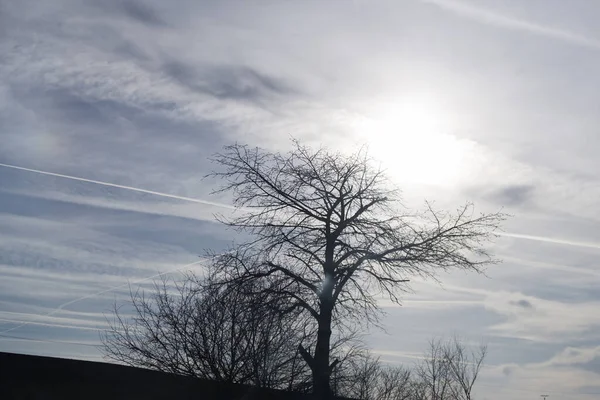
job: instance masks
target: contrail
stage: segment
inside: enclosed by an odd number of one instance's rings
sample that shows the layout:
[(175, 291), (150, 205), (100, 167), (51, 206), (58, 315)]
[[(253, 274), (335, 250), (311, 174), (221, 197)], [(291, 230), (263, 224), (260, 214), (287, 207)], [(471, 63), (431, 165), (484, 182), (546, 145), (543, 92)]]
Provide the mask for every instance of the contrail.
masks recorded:
[[(12, 319), (0, 318), (0, 322), (13, 323), (19, 323), (31, 325), (37, 325), (44, 326), (61, 328), (79, 330), (85, 330), (98, 331), (98, 328), (89, 326), (71, 325), (45, 322), (31, 321), (18, 320)], [(40, 315), (33, 315), (40, 318)]]
[(539, 236), (523, 234), (511, 233), (504, 232), (502, 233), (498, 233), (499, 236), (511, 237), (514, 238), (530, 240), (543, 242), (563, 245), (581, 247), (597, 249), (600, 249), (600, 243), (585, 242), (581, 242), (562, 239), (558, 239), (549, 237)]
[(37, 342), (44, 343), (52, 343), (65, 344), (85, 346), (94, 347), (98, 347), (98, 345), (96, 344), (78, 342), (64, 341), (59, 341), (47, 339), (38, 339), (18, 336), (6, 335), (0, 335), (0, 339), (6, 340), (10, 340), (12, 339)]
[(525, 32), (536, 35), (554, 39), (580, 46), (598, 50), (600, 49), (600, 41), (583, 36), (579, 34), (556, 28), (547, 26), (516, 18), (503, 15), (454, 0), (421, 0), (422, 2), (432, 4), (460, 16), (474, 20), (481, 23), (497, 26), (502, 28)]
[(8, 168), (56, 177), (78, 181), (96, 184), (104, 186), (118, 188), (138, 192), (164, 197), (197, 203), (207, 205), (230, 209), (235, 209), (235, 206), (193, 198), (154, 191), (129, 186), (114, 184), (112, 183), (94, 180), (68, 175), (61, 174), (45, 171), (28, 168), (7, 164), (0, 163), (0, 167)]
[[(51, 316), (57, 313), (66, 307), (75, 303), (97, 296), (122, 288), (130, 286), (130, 283), (127, 283), (116, 286), (71, 300), (60, 305), (46, 314), (40, 316), (46, 317)], [(195, 262), (184, 265), (165, 272), (159, 273), (136, 281), (132, 284), (138, 284), (145, 281), (165, 275), (191, 266), (199, 264), (206, 260), (201, 260)], [(35, 321), (28, 321), (12, 328), (5, 330), (0, 332), (0, 336), (30, 324)]]

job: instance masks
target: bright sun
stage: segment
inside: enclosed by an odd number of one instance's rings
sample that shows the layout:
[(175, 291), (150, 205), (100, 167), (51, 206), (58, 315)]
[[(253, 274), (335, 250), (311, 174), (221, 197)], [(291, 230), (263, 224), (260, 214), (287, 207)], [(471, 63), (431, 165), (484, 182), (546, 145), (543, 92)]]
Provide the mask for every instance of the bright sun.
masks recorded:
[(393, 178), (403, 183), (410, 183), (443, 186), (451, 185), (457, 182), (465, 166), (465, 160), (471, 147), (468, 141), (460, 140), (448, 133), (455, 127), (453, 119), (448, 112), (429, 99), (414, 97), (403, 101), (378, 105), (369, 115), (361, 117), (356, 126), (358, 135), (369, 144), (370, 153), (382, 162)]

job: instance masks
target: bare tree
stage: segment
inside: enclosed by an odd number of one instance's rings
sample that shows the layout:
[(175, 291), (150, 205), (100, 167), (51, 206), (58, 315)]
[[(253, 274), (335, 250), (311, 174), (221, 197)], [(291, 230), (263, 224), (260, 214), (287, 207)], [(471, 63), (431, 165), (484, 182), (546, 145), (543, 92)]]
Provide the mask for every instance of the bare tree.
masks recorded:
[(367, 351), (361, 350), (345, 363), (341, 365), (341, 377), (335, 377), (340, 381), (336, 382), (338, 389), (335, 394), (359, 400), (471, 400), (473, 387), (477, 379), (487, 352), (486, 346), (482, 345), (476, 348), (469, 348), (456, 336), (449, 340), (434, 339), (429, 342), (429, 347), (422, 360), (411, 370), (401, 366), (387, 364), (382, 362)]
[(367, 351), (363, 351), (353, 357), (347, 362), (341, 366), (341, 372), (342, 378), (338, 390), (335, 394), (359, 400), (412, 400), (411, 375), (411, 371), (401, 366), (395, 366), (382, 363), (378, 358), (373, 356)]
[(426, 359), (416, 367), (416, 374), (425, 393), (425, 398), (435, 400), (471, 400), (471, 393), (482, 366), (487, 353), (486, 345), (481, 345), (475, 350), (467, 348), (459, 338), (455, 336), (450, 340), (444, 341), (437, 339), (430, 341)]
[(328, 398), (330, 394), (330, 375), (335, 366), (330, 357), (332, 328), (349, 321), (356, 323), (376, 320), (378, 308), (375, 297), (383, 294), (398, 303), (401, 291), (408, 289), (408, 279), (415, 275), (435, 278), (440, 271), (458, 269), (481, 272), (483, 267), (495, 261), (484, 246), (505, 217), (500, 213), (474, 215), (472, 204), (467, 204), (453, 213), (437, 211), (428, 202), (423, 212), (409, 212), (402, 205), (398, 191), (389, 184), (382, 170), (378, 169), (363, 151), (348, 156), (322, 149), (314, 150), (294, 141), (294, 148), (288, 153), (271, 152), (238, 144), (227, 147), (213, 159), (221, 169), (212, 175), (224, 181), (221, 191), (232, 193), (235, 204), (243, 213), (230, 219), (220, 218), (224, 223), (252, 235), (253, 239), (216, 258), (222, 276), (230, 282), (269, 281), (275, 286), (266, 285), (265, 291), (271, 296), (284, 299), (289, 306), (284, 311), (301, 310), (313, 319), (317, 326), (314, 348), (308, 348), (300, 342), (300, 351), (312, 371), (313, 389), (318, 398)]
[(378, 380), (380, 379), (382, 367), (378, 358), (373, 357), (368, 351), (362, 351), (346, 363), (340, 367), (341, 382), (339, 383), (338, 393), (346, 397), (359, 400), (375, 400), (375, 394), (378, 388)]
[(410, 388), (410, 392), (412, 397), (409, 397), (410, 400), (432, 400), (428, 395), (428, 388), (426, 383), (419, 380), (415, 380), (411, 382)]
[(481, 345), (475, 350), (469, 349), (463, 344), (459, 338), (455, 336), (452, 340), (448, 341), (444, 346), (443, 351), (443, 356), (449, 367), (454, 383), (453, 387), (454, 397), (458, 400), (471, 400), (471, 393), (487, 354), (487, 345)]
[(451, 397), (455, 391), (453, 387), (454, 381), (451, 368), (446, 357), (448, 355), (447, 346), (439, 339), (434, 339), (429, 342), (429, 347), (424, 359), (416, 368), (416, 374), (423, 387), (425, 388), (426, 398), (433, 400), (456, 400)]
[(102, 336), (104, 354), (109, 358), (129, 365), (154, 369), (161, 371), (234, 383), (251, 384), (257, 386), (292, 390), (310, 381), (310, 374), (297, 349), (297, 343), (303, 341), (303, 334), (309, 326), (300, 313), (277, 313), (263, 305), (270, 302), (265, 295), (261, 297), (247, 297), (244, 291), (214, 283), (213, 276), (203, 279), (188, 273), (181, 282), (164, 280), (156, 283), (153, 296), (148, 297), (140, 290), (131, 293), (131, 315), (124, 315), (121, 308), (115, 305), (114, 316), (108, 332)]
[(383, 368), (382, 369), (378, 385), (377, 400), (410, 400), (414, 399), (414, 392), (411, 371), (401, 366), (388, 366)]

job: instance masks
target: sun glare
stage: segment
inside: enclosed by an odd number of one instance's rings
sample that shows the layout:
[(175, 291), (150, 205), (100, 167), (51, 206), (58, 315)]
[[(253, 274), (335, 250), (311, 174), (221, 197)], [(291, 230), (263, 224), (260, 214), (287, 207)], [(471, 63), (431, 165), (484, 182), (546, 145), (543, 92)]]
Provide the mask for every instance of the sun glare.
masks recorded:
[(429, 99), (415, 98), (403, 101), (378, 105), (369, 115), (363, 116), (356, 126), (361, 139), (368, 143), (371, 154), (382, 162), (391, 175), (402, 183), (409, 183), (446, 186), (456, 183), (459, 178), (469, 151), (469, 142), (463, 141), (448, 133), (456, 125), (448, 112)]

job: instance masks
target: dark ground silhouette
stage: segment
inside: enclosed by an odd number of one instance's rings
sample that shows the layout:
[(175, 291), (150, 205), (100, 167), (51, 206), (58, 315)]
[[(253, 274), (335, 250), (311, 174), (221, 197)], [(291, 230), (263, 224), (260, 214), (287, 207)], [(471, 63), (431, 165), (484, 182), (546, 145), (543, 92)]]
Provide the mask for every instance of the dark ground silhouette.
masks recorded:
[(241, 385), (230, 385), (218, 382), (176, 375), (155, 371), (106, 363), (7, 353), (0, 352), (0, 399), (58, 399), (65, 400), (84, 399), (89, 400), (100, 399), (104, 400), (137, 399), (151, 400), (156, 399), (204, 399), (208, 400), (217, 399), (247, 400), (252, 399), (272, 399), (311, 400), (310, 395), (273, 390), (259, 389)]

